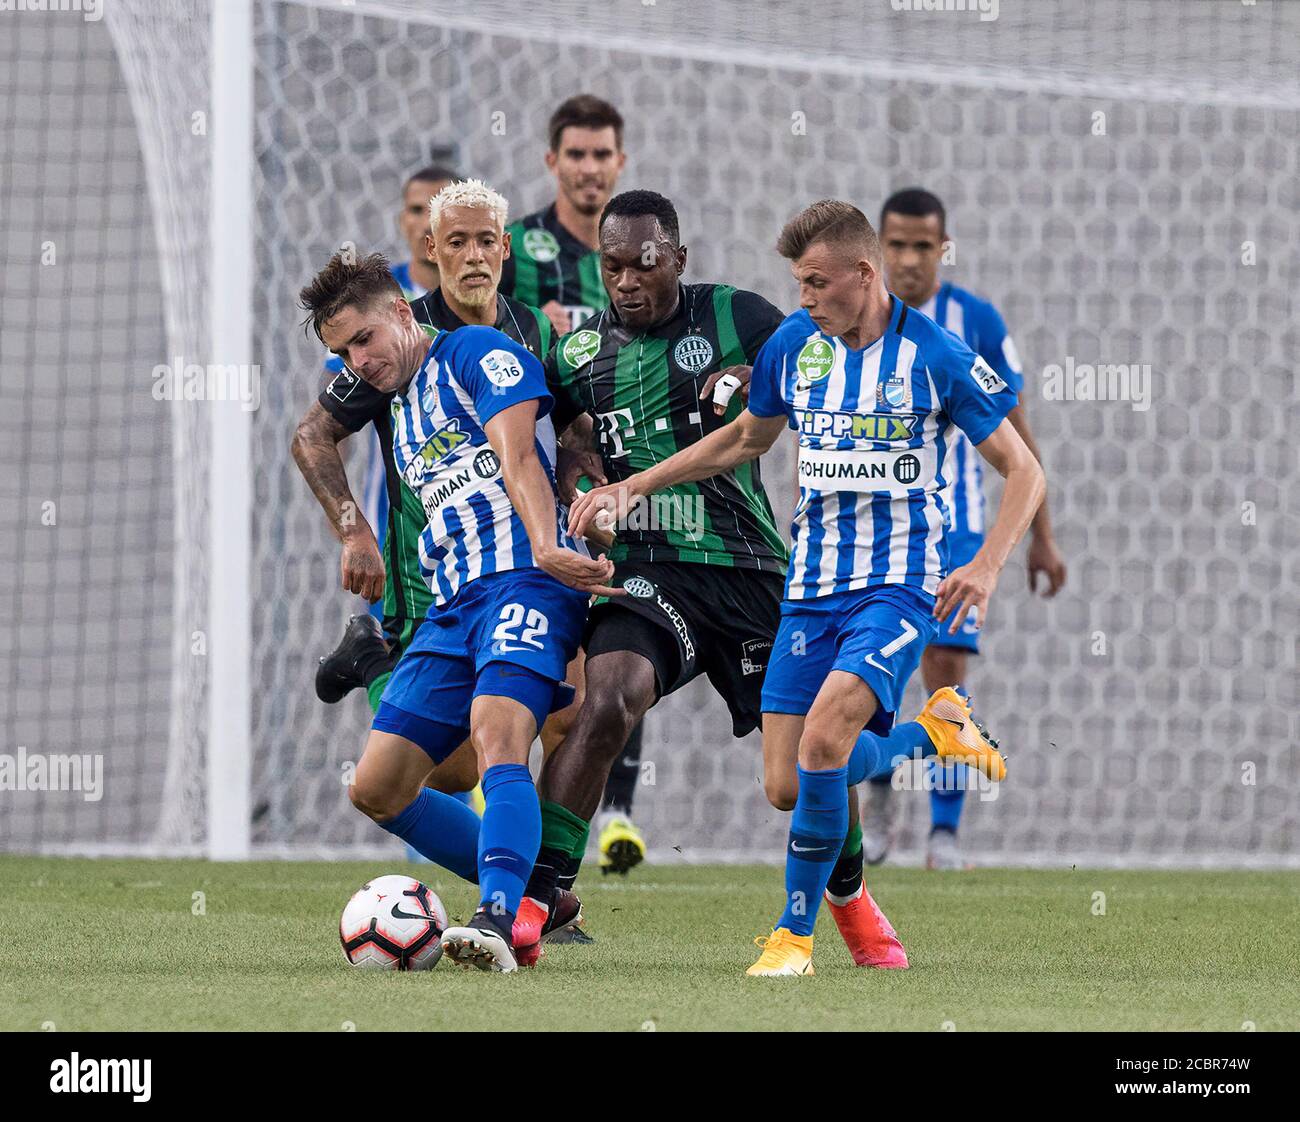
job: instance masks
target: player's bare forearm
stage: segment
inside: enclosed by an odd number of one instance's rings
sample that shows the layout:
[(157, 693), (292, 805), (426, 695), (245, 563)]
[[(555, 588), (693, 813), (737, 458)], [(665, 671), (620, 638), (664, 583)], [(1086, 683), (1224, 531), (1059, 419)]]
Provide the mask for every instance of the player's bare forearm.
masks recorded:
[(1045, 476), (1038, 461), (1010, 421), (1005, 418), (995, 431), (976, 448), (982, 455), (1004, 478), (1005, 485), (996, 518), (980, 551), (984, 561), (1000, 571), (1016, 545), (1029, 527), (1046, 494)]
[(1045, 481), (1041, 467), (1010, 422), (1004, 418), (995, 431), (976, 447), (981, 454), (1006, 480), (996, 520), (987, 534), (983, 545), (971, 562), (950, 572), (939, 585), (934, 612), (936, 619), (953, 618), (947, 630), (954, 635), (970, 616), (978, 629), (986, 622), (988, 605), (1002, 569), (1011, 552), (1027, 529), (1045, 494)]
[[(1007, 418), (1012, 424), (1036, 461), (1042, 466), (1042, 456), (1035, 439), (1023, 404), (1018, 404), (1008, 413)], [(1053, 535), (1047, 495), (1045, 493), (1043, 499), (1033, 519), (1030, 529), (1033, 534), (1045, 536), (1050, 539)]]
[(536, 564), (557, 579), (575, 588), (606, 595), (615, 595), (620, 593), (606, 585), (613, 572), (612, 563), (585, 557), (559, 545), (557, 540), (556, 495), (536, 453), (537, 400), (529, 400), (507, 407), (490, 419), (485, 426), (485, 433), (501, 463), (502, 477), (513, 506), (523, 523)]
[(578, 496), (570, 511), (570, 525), (575, 533), (585, 534), (600, 510), (612, 511), (620, 518), (633, 500), (678, 484), (710, 478), (759, 457), (771, 447), (785, 426), (785, 418), (758, 417), (746, 409), (733, 421), (643, 472), (636, 473), (620, 482), (597, 488)]
[(360, 532), (374, 535), (350, 489), (343, 461), (338, 449), (339, 443), (349, 435), (350, 431), (329, 414), (318, 402), (314, 402), (297, 426), (290, 448), (295, 462), (327, 516), (332, 531), (341, 542)]

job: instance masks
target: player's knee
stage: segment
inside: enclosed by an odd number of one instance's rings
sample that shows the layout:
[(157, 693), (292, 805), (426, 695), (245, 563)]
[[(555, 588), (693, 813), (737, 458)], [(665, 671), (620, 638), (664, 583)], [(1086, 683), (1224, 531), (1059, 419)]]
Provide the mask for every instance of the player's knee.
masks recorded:
[(847, 761), (851, 745), (848, 749), (837, 737), (830, 735), (829, 730), (810, 724), (805, 726), (800, 742), (798, 755), (800, 765), (807, 770), (825, 770), (844, 766)]
[(779, 776), (765, 776), (764, 785), (766, 795), (771, 805), (775, 808), (782, 811), (792, 811), (796, 803), (798, 794), (797, 777)]
[(581, 712), (581, 721), (574, 724), (577, 729), (577, 741), (581, 743), (584, 753), (611, 762), (619, 755), (637, 722), (644, 712), (628, 695), (618, 690), (590, 692)]
[(390, 785), (379, 782), (359, 772), (348, 789), (349, 798), (353, 806), (365, 815), (375, 821), (382, 821), (397, 816), (412, 800)]

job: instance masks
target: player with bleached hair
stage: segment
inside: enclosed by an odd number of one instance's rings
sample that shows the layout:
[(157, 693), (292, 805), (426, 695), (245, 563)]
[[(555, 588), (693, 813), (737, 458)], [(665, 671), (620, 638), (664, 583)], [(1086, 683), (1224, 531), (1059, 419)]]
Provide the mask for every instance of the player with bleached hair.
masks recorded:
[[(480, 906), (469, 922), (444, 932), (443, 944), (451, 959), (486, 970), (510, 972), (518, 968), (511, 945), (511, 926), (541, 838), (538, 799), (527, 765), (530, 748), (547, 716), (572, 698), (564, 686), (565, 668), (576, 653), (590, 593), (608, 593), (612, 563), (588, 556), (585, 546), (570, 535), (556, 494), (554, 430), (548, 419), (553, 402), (538, 358), (492, 327), (470, 325), (448, 332), (420, 323), (378, 254), (351, 262), (337, 254), (301, 293), (301, 302), (323, 343), (371, 388), (391, 397), (394, 466), (422, 508), (424, 524), (417, 546), (421, 575), (434, 596), (428, 615), (387, 684), (349, 794), (355, 806), (389, 832), (480, 887)], [(468, 737), (476, 754), (486, 804), (482, 820), (457, 800), (422, 785), (431, 767), (448, 758)]]
[[(1004, 381), (963, 343), (887, 291), (879, 239), (865, 215), (850, 203), (824, 199), (796, 215), (781, 232), (777, 250), (791, 262), (802, 304), (765, 343), (754, 364), (748, 406), (735, 420), (647, 470), (579, 497), (571, 512), (571, 528), (579, 534), (603, 510), (626, 509), (641, 496), (736, 468), (768, 451), (786, 425), (798, 430), (800, 499), (792, 525), (793, 544), (778, 632), (762, 689), (765, 782), (797, 785), (786, 856), (786, 904), (749, 975), (810, 975), (815, 919), (848, 827), (847, 764), (868, 730), (873, 756), (867, 774), (880, 774), (901, 758), (934, 756), (975, 766), (998, 781), (1006, 767), (995, 743), (972, 721), (967, 701), (950, 688), (932, 694), (916, 721), (894, 724), (905, 686), (941, 620), (955, 608), (954, 629), (975, 609), (983, 620), (1001, 569), (1038, 508), (1044, 493), (1043, 472), (1006, 416), (1016, 401)], [(949, 572), (944, 535), (948, 432), (955, 425), (1007, 480), (997, 519), (972, 563)]]
[[(332, 530), (342, 543), (341, 571), (344, 587), (383, 607), (382, 625), (370, 615), (354, 615), (338, 648), (323, 660), (317, 674), (317, 690), (323, 701), (338, 701), (354, 688), (363, 688), (374, 711), (394, 668), (424, 620), (434, 596), (421, 575), (417, 543), (426, 523), (419, 499), (403, 482), (392, 458), (392, 393), (380, 392), (332, 356), (337, 372), (296, 427), (292, 448), (295, 461), (325, 511)], [(552, 345), (552, 326), (544, 314), (499, 292), (499, 279), (510, 250), (506, 199), (482, 181), (454, 179), (440, 184), (422, 203), (424, 244), (419, 252), (432, 261), (438, 287), (417, 295), (402, 287), (418, 323), (449, 332), (468, 325), (493, 326), (543, 360)], [(382, 488), (381, 520), (372, 527), (353, 496), (339, 448), (351, 434), (373, 432)], [(451, 795), (470, 791), (479, 780), (472, 751), (458, 751), (432, 772), (431, 785)], [(392, 269), (400, 285), (400, 270)]]

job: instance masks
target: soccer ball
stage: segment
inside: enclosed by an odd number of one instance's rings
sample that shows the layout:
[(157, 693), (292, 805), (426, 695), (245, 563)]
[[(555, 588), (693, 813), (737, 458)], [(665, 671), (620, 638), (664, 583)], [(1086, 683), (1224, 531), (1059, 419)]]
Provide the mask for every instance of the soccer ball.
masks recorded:
[(344, 955), (352, 966), (374, 970), (427, 970), (436, 965), (443, 952), (441, 937), (449, 922), (445, 908), (438, 896), (423, 883), (405, 875), (385, 875), (370, 881), (354, 894), (344, 909), (340, 921), (340, 938)]

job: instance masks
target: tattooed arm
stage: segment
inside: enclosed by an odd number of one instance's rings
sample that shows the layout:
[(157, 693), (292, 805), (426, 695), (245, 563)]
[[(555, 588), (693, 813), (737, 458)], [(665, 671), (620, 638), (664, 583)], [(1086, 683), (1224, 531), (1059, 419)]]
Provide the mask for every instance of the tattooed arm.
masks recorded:
[(294, 460), (326, 514), (331, 530), (343, 545), (340, 567), (341, 583), (344, 588), (374, 603), (383, 596), (385, 581), (384, 562), (373, 531), (352, 494), (338, 446), (351, 432), (317, 402), (313, 403), (296, 428), (291, 448)]

